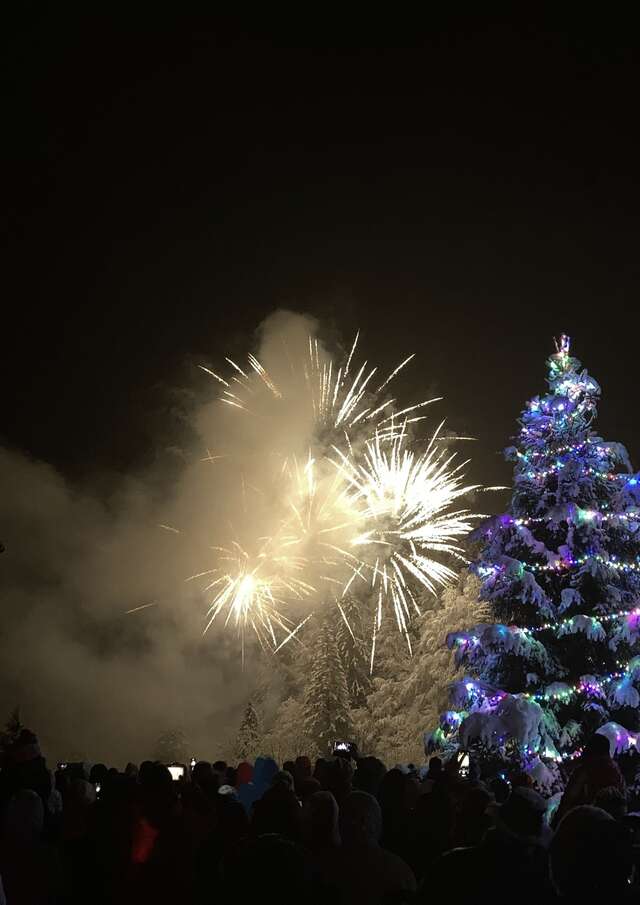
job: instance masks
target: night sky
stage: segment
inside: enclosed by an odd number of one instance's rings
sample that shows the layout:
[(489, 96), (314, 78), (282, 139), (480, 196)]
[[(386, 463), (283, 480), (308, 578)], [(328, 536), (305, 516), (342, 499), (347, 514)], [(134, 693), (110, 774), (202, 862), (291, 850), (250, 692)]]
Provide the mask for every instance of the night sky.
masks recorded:
[(545, 358), (561, 330), (574, 336), (574, 350), (604, 388), (599, 427), (604, 437), (626, 443), (638, 468), (640, 441), (637, 401), (638, 263), (637, 33), (632, 23), (599, 10), (597, 19), (518, 23), (447, 19), (346, 21), (321, 8), (306, 19), (257, 23), (71, 19), (39, 12), (5, 32), (4, 174), (3, 441), (53, 465), (72, 480), (104, 472), (126, 473), (145, 468), (168, 445), (179, 441), (182, 396), (204, 391), (197, 363), (219, 364), (224, 354), (244, 355), (262, 318), (279, 306), (315, 315), (328, 339), (348, 344), (358, 326), (369, 358), (387, 369), (415, 350), (419, 359), (403, 379), (402, 391), (415, 398), (436, 390), (447, 398), (443, 408), (454, 428), (475, 435), (473, 478), (488, 483), (510, 478), (500, 456), (526, 398), (544, 389)]

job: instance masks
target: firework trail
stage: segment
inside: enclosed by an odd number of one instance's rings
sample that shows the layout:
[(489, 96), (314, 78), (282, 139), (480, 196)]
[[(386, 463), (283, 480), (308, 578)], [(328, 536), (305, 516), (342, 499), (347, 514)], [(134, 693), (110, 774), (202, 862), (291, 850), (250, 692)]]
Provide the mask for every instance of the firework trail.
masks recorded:
[[(353, 362), (359, 338), (357, 333), (345, 363), (337, 368), (333, 359), (327, 356), (317, 339), (309, 337), (307, 353), (299, 374), (294, 375), (304, 381), (316, 427), (347, 433), (360, 423), (364, 423), (371, 433), (372, 428), (380, 431), (384, 425), (389, 425), (385, 431), (391, 438), (394, 432), (393, 423), (404, 417), (408, 424), (420, 421), (425, 417), (414, 413), (442, 397), (437, 397), (394, 411), (396, 400), (392, 395), (382, 400), (380, 394), (415, 356), (411, 354), (402, 362), (374, 390), (377, 367), (368, 367), (368, 361), (363, 362), (353, 377)], [(286, 395), (267, 370), (255, 356), (249, 353), (247, 372), (231, 359), (226, 359), (234, 371), (228, 380), (203, 365), (199, 367), (225, 387), (219, 398), (225, 404), (252, 414), (257, 414), (252, 408), (252, 398), (256, 397), (258, 387), (263, 386), (275, 399), (283, 399)]]

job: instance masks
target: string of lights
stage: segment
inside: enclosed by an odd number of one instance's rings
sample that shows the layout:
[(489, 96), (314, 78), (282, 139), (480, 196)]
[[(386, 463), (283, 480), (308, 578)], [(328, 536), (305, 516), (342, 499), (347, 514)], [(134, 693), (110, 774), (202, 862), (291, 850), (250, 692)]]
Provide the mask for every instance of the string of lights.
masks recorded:
[(551, 453), (547, 450), (532, 450), (526, 453), (519, 451), (515, 451), (518, 458), (528, 462), (531, 458), (547, 457), (550, 455), (561, 455), (570, 452), (580, 453), (587, 446), (593, 446), (598, 443), (595, 447), (595, 451), (601, 455), (607, 455), (611, 453), (610, 447), (605, 446), (590, 438), (587, 439), (577, 444), (565, 444), (554, 449)]
[[(541, 481), (552, 475), (557, 474), (565, 468), (569, 464), (558, 460), (555, 464), (546, 469), (536, 471), (531, 469), (523, 473), (526, 478), (530, 480)], [(582, 474), (594, 476), (604, 480), (615, 481), (625, 478), (629, 478), (628, 473), (624, 472), (619, 473), (597, 469), (591, 466), (580, 467)], [(638, 483), (637, 478), (633, 477), (627, 480), (630, 485), (634, 485)]]
[[(513, 625), (499, 627), (504, 630), (516, 634), (531, 636), (547, 632), (554, 632), (558, 638), (581, 631), (599, 640), (603, 640), (604, 624), (627, 618), (637, 620), (636, 628), (640, 629), (640, 607), (633, 609), (627, 609), (596, 617), (582, 614), (537, 626), (523, 627)], [(452, 644), (456, 649), (463, 648), (475, 648), (482, 643), (478, 635), (461, 635), (453, 639)], [(582, 620), (582, 627), (578, 627), (578, 620)]]
[(548, 622), (539, 626), (517, 627), (519, 630), (528, 634), (535, 634), (547, 631), (552, 631), (556, 632), (569, 625), (575, 619), (579, 617), (591, 619), (595, 623), (600, 623), (610, 622), (630, 616), (640, 618), (640, 607), (637, 608), (621, 610), (614, 613), (593, 617), (582, 614), (554, 622)]
[[(603, 523), (619, 521), (640, 521), (640, 512), (636, 512), (614, 513), (608, 514), (595, 510), (584, 510), (576, 507), (577, 521), (577, 523), (596, 520)], [(512, 517), (504, 514), (501, 518), (501, 527), (507, 527), (514, 526), (518, 528), (553, 522), (557, 520), (553, 517), (546, 516), (530, 517)], [(571, 521), (576, 522), (568, 515), (561, 520), (564, 521)]]
[[(604, 697), (605, 687), (615, 681), (628, 679), (632, 677), (629, 668), (634, 662), (637, 669), (640, 665), (636, 657), (626, 663), (619, 662), (619, 667), (616, 671), (597, 677), (585, 675), (571, 686), (561, 682), (552, 683), (547, 690), (535, 692), (521, 692), (519, 696), (535, 702), (548, 702), (565, 703), (580, 693), (593, 697)], [(509, 694), (505, 692), (493, 692), (491, 696), (483, 697), (484, 703), (491, 708), (496, 706)], [(481, 693), (482, 689), (475, 682), (468, 680), (465, 685), (467, 692), (471, 695), (475, 692)]]
[(640, 571), (640, 556), (633, 561), (627, 562), (621, 562), (617, 560), (615, 556), (607, 557), (600, 554), (593, 554), (591, 555), (585, 555), (569, 559), (565, 558), (561, 558), (550, 563), (540, 564), (534, 564), (522, 563), (523, 568), (533, 573), (548, 572), (556, 572), (563, 571), (572, 567), (582, 565), (590, 561), (594, 561), (620, 572), (636, 572)]
[[(551, 691), (544, 691), (532, 693), (525, 692), (521, 695), (530, 700), (547, 702), (551, 701), (564, 703), (578, 694), (585, 694), (591, 696), (603, 696), (605, 686), (618, 679), (622, 679), (629, 675), (627, 669), (632, 661), (628, 662), (622, 669), (599, 677), (594, 681), (587, 681), (585, 676), (573, 685), (555, 688)], [(564, 683), (554, 683), (559, 686)]]

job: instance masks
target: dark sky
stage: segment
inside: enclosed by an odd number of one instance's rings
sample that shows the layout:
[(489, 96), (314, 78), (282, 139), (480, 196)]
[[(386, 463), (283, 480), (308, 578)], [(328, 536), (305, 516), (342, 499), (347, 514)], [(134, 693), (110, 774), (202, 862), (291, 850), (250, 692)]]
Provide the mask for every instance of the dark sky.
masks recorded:
[(625, 442), (640, 461), (640, 429), (637, 415), (638, 247), (637, 37), (634, 23), (600, 9), (593, 21), (551, 18), (533, 23), (461, 19), (346, 21), (343, 17), (263, 23), (71, 19), (39, 12), (5, 32), (4, 177), (3, 397), (8, 406), (0, 430), (7, 443), (52, 463), (70, 477), (97, 471), (127, 472), (144, 466), (177, 429), (173, 411), (180, 392), (201, 385), (197, 361), (219, 362), (225, 353), (244, 354), (260, 321), (278, 305), (316, 315), (330, 335), (348, 341), (359, 325), (369, 357), (388, 368), (414, 350), (420, 356), (402, 386), (411, 397), (435, 388), (444, 395), (452, 425), (477, 436), (473, 478), (489, 483), (509, 477), (499, 457), (525, 399), (541, 390), (552, 336), (564, 330), (575, 336), (574, 349), (604, 388), (600, 427), (605, 436)]

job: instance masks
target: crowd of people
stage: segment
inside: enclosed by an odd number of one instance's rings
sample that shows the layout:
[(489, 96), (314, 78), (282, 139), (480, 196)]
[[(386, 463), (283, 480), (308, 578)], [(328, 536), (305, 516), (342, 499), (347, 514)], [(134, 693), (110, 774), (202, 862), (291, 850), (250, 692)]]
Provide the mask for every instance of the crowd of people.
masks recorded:
[(150, 760), (121, 771), (101, 765), (74, 764), (49, 771), (34, 735), (25, 729), (4, 752), (0, 773), (0, 905), (61, 905), (167, 903), (186, 905), (257, 902), (347, 905), (425, 903), (448, 894), (463, 902), (543, 902), (558, 899), (589, 901), (596, 895), (611, 900), (640, 897), (636, 876), (635, 816), (627, 814), (624, 782), (602, 736), (594, 736), (575, 768), (558, 808), (551, 817), (547, 801), (532, 787), (526, 772), (483, 782), (473, 762), (463, 772), (459, 758), (431, 758), (427, 768), (387, 768), (378, 759), (349, 752), (312, 761), (303, 756), (279, 766), (268, 756), (234, 765), (201, 761), (180, 771)]

